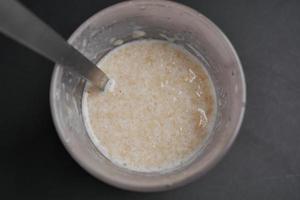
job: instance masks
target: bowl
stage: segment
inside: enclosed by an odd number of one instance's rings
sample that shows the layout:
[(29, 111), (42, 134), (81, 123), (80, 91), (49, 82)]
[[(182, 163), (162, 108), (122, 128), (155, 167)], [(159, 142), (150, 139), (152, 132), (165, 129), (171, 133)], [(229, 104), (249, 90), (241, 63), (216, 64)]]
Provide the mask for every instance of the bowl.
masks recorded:
[(236, 52), (230, 42), (220, 29), (207, 18), (193, 9), (171, 1), (153, 0), (140, 0), (138, 1), (128, 1), (117, 4), (98, 12), (81, 25), (72, 35), (68, 41), (77, 49), (95, 63), (117, 46), (130, 41), (150, 38), (170, 41), (182, 46), (200, 60), (204, 65), (210, 76), (215, 88), (217, 105), (216, 121), (212, 131), (201, 151), (194, 160), (178, 169), (162, 173), (158, 172), (150, 173), (132, 171), (115, 165), (99, 152), (89, 137), (84, 123), (82, 111), (82, 99), (85, 81), (73, 72), (56, 65), (52, 77), (50, 93), (51, 110), (55, 126), (62, 142), (69, 153), (79, 164), (83, 168), (95, 177), (107, 183), (120, 188), (135, 191), (159, 191), (174, 188), (186, 184), (203, 175), (217, 163), (225, 154), (237, 136), (244, 115), (246, 96), (245, 80), (242, 67)]

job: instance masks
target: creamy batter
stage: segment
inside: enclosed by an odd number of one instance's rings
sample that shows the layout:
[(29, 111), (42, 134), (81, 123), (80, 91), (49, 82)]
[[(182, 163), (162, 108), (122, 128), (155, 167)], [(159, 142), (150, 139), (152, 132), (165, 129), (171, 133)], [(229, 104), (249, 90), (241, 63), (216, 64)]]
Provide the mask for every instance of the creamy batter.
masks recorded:
[(193, 56), (182, 48), (172, 43), (156, 40), (142, 40), (122, 45), (109, 53), (97, 64), (112, 80), (109, 89), (103, 93), (88, 86), (84, 93), (83, 104), (84, 118), (90, 137), (100, 152), (117, 165), (136, 171), (150, 172), (166, 170), (177, 167), (191, 158), (202, 146), (213, 124), (215, 115), (215, 94), (210, 78), (201, 63)]

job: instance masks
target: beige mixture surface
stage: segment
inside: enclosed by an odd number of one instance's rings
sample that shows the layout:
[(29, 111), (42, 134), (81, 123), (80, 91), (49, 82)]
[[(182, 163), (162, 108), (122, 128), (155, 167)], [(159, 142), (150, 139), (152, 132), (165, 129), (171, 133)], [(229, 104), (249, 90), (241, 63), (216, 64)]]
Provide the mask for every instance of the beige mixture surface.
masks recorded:
[(148, 172), (166, 170), (178, 166), (190, 158), (200, 147), (212, 126), (215, 112), (215, 98), (213, 86), (207, 73), (199, 61), (185, 50), (174, 44), (157, 40), (143, 40), (135, 42), (128, 43), (117, 48), (105, 56), (97, 65), (106, 72), (114, 82), (106, 92), (99, 93), (91, 88), (86, 88), (83, 100), (83, 106), (85, 122), (91, 138), (100, 151), (115, 164), (134, 170)]

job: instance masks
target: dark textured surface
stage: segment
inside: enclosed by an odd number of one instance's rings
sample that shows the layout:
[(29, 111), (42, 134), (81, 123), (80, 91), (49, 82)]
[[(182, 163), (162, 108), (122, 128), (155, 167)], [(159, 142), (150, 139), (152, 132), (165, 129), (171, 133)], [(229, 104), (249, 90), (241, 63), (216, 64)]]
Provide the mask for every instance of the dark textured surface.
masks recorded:
[[(243, 125), (235, 143), (227, 155), (217, 166), (201, 179), (181, 188), (166, 192), (148, 194), (128, 192), (111, 187), (97, 180), (88, 174), (75, 163), (63, 147), (57, 136), (51, 117), (49, 105), (49, 87), (53, 63), (52, 63), (1, 35), (0, 36), (1, 52), (0, 56), (1, 76), (0, 83), (2, 92), (0, 100), (1, 110), (1, 118), (0, 122), (1, 138), (0, 144), (1, 152), (0, 177), (1, 199), (140, 199), (196, 199), (220, 199), (241, 200), (279, 199), (300, 200), (300, 55), (300, 1), (294, 0), (267, 0), (263, 1), (229, 0), (224, 1), (182, 0), (181, 2), (193, 7), (207, 16), (221, 28), (233, 43), (239, 55), (244, 67), (247, 83), (247, 109)], [(99, 10), (116, 2), (111, 0), (53, 0), (49, 1), (33, 0), (21, 0), (25, 4), (66, 38), (86, 19)]]

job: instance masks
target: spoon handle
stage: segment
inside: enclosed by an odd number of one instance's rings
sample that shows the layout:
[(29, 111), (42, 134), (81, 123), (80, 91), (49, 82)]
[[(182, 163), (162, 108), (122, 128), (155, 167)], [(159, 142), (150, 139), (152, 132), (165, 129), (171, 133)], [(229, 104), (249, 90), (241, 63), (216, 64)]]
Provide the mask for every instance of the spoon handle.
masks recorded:
[(15, 40), (45, 57), (65, 67), (72, 69), (84, 78), (90, 81), (101, 89), (103, 90), (108, 80), (108, 78), (105, 73), (73, 47), (65, 41), (62, 37), (25, 7), (19, 3), (13, 0), (0, 0), (0, 32)]

